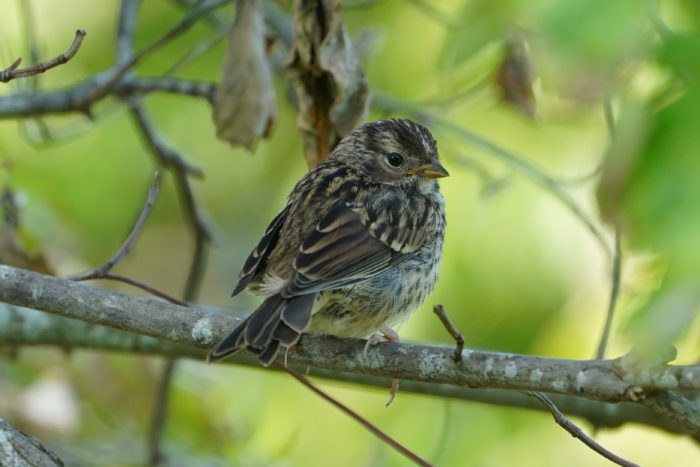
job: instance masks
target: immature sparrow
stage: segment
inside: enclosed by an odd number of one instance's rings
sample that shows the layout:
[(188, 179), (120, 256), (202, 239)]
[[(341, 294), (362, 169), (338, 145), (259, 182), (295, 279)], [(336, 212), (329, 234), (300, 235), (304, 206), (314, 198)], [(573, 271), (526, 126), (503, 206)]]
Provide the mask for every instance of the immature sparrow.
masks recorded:
[(286, 206), (272, 221), (257, 246), (245, 262), (233, 294), (237, 294), (247, 287), (266, 298), (262, 304), (211, 351), (209, 361), (215, 361), (244, 348), (257, 355), (262, 364), (269, 365), (276, 357), (280, 349), (287, 349), (296, 344), (303, 333), (308, 332), (344, 337), (371, 338), (371, 342), (399, 339), (392, 327), (406, 320), (433, 289), (437, 279), (445, 229), (444, 200), (435, 179), (449, 175), (439, 162), (436, 141), (426, 128), (409, 120), (393, 119), (365, 124), (352, 132), (340, 142), (331, 155), (300, 180), (290, 194)]

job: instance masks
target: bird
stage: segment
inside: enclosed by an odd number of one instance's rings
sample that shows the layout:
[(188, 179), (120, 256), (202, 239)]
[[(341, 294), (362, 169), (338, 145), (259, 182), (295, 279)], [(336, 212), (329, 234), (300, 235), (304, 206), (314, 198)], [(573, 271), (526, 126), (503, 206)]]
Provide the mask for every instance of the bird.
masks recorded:
[(283, 349), (285, 353), (306, 333), (367, 339), (367, 345), (388, 341), (398, 342), (398, 334), (394, 329), (411, 315), (433, 290), (437, 280), (445, 233), (445, 204), (437, 179), (450, 175), (440, 162), (436, 140), (427, 128), (408, 119), (388, 119), (363, 124), (343, 138), (329, 156), (306, 174), (293, 188), (284, 207), (272, 220), (257, 245), (245, 261), (233, 292), (234, 297), (247, 288), (264, 298), (263, 303), (210, 351), (208, 361), (213, 363), (245, 348), (265, 366), (271, 365)]

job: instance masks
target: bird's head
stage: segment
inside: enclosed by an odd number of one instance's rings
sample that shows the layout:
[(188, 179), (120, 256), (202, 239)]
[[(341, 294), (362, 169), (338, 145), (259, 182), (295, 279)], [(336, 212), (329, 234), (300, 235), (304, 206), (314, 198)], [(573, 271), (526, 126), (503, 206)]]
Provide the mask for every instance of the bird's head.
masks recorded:
[(368, 177), (372, 182), (404, 186), (417, 186), (421, 188), (436, 187), (434, 179), (448, 176), (449, 174), (439, 161), (437, 144), (433, 136), (424, 126), (405, 119), (390, 119), (368, 123), (356, 129), (343, 139), (330, 157), (341, 161), (363, 176)]

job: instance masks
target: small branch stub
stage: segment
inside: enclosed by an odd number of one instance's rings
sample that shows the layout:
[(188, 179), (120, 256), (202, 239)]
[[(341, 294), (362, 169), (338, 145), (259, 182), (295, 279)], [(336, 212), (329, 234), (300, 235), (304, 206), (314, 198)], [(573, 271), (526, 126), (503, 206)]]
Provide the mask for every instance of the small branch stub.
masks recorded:
[(460, 362), (462, 359), (462, 352), (464, 348), (464, 339), (461, 333), (453, 324), (445, 311), (443, 305), (436, 305), (433, 309), (434, 312), (438, 317), (450, 335), (455, 339), (456, 345), (455, 349), (452, 355), (452, 359), (456, 362)]
[(79, 49), (86, 34), (86, 30), (78, 29), (75, 33), (75, 37), (72, 43), (66, 52), (48, 61), (38, 63), (22, 69), (18, 69), (22, 59), (18, 58), (15, 62), (6, 69), (0, 72), (0, 81), (6, 83), (14, 79), (37, 75), (58, 66), (66, 63), (75, 56)]

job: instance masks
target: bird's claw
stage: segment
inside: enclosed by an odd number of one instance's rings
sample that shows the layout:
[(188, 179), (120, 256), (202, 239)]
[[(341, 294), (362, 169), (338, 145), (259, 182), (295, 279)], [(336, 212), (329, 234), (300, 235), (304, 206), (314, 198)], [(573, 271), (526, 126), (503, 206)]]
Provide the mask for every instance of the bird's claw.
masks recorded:
[(391, 381), (391, 385), (389, 394), (389, 398), (386, 404), (387, 408), (393, 401), (397, 393), (399, 388), (399, 384), (400, 380), (396, 378), (392, 378)]
[(363, 353), (363, 357), (366, 358), (368, 350), (371, 346), (390, 341), (384, 335), (380, 334), (374, 334), (368, 338), (364, 347)]

